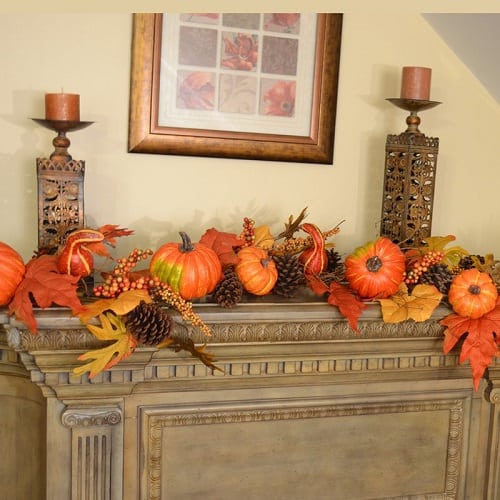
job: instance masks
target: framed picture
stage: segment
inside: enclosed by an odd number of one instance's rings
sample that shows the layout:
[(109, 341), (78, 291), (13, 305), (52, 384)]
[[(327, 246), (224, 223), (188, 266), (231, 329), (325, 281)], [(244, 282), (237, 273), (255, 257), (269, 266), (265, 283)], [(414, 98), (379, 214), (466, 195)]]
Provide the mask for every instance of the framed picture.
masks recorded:
[(255, 14), (206, 13), (166, 14), (133, 14), (133, 29), (128, 152), (331, 164), (333, 159), (342, 21), (342, 14), (311, 14), (307, 13)]

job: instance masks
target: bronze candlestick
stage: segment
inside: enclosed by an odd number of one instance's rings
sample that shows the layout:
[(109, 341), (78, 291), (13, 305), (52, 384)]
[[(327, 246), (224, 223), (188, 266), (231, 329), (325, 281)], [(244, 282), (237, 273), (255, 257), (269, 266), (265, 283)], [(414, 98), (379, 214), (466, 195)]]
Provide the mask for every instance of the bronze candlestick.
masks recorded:
[(75, 230), (83, 228), (84, 224), (84, 191), (83, 187), (85, 168), (85, 162), (81, 160), (73, 160), (68, 151), (70, 144), (67, 132), (79, 130), (90, 125), (94, 122), (71, 121), (38, 119), (32, 121), (58, 133), (52, 142), (55, 149), (49, 158), (37, 158), (38, 204), (38, 251), (53, 253), (64, 243), (68, 234)]
[(439, 145), (439, 139), (425, 136), (419, 129), (420, 119), (418, 112), (437, 106), (440, 102), (425, 100), (391, 98), (387, 101), (411, 113), (406, 119), (407, 130), (399, 135), (388, 135), (386, 143), (384, 186), (380, 234), (408, 247), (420, 246), (424, 243), (424, 239), (431, 236), (431, 229), (436, 168)]

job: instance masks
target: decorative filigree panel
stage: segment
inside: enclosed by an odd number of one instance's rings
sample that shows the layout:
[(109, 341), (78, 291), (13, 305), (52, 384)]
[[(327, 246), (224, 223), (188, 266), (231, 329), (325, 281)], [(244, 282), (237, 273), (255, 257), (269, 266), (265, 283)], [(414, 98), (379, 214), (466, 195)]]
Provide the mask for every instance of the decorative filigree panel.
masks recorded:
[(85, 167), (85, 162), (80, 160), (70, 160), (65, 162), (55, 161), (45, 158), (37, 158), (38, 195), (38, 248), (52, 250), (56, 249), (64, 243), (68, 234), (84, 226), (84, 194), (83, 187)]
[(404, 133), (399, 135), (388, 135), (386, 143), (385, 173), (381, 223), (381, 235), (385, 236), (398, 243), (404, 242), (406, 246), (420, 246), (427, 237), (431, 236), (431, 232), (435, 179), (439, 142), (438, 138), (429, 138), (422, 134)]

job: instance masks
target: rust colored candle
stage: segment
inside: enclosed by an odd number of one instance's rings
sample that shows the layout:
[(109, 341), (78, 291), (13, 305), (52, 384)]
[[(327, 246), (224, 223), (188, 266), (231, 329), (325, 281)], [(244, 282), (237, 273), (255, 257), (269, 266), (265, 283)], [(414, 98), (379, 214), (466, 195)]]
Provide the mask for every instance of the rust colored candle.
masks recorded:
[(80, 97), (78, 94), (58, 93), (49, 94), (45, 94), (45, 115), (46, 120), (67, 121), (73, 121), (77, 122), (80, 121)]
[(403, 67), (402, 75), (401, 94), (401, 99), (424, 100), (429, 100), (430, 96), (431, 68), (421, 67), (409, 67)]

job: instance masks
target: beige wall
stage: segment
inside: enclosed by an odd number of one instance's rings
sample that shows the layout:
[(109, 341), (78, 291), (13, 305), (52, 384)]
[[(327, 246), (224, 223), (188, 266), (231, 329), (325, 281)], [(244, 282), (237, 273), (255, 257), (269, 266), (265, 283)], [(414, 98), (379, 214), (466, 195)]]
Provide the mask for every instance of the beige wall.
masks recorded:
[(420, 65), (433, 67), (432, 99), (444, 104), (422, 114), (422, 129), (427, 135), (440, 137), (433, 229), (434, 235), (455, 234), (460, 244), (474, 253), (500, 252), (500, 239), (496, 233), (500, 204), (497, 200), (499, 160), (498, 155), (500, 107), (419, 14), (361, 11), (345, 13), (342, 47), (334, 166), (239, 160), (129, 154), (127, 148), (131, 15), (127, 13), (109, 14), (0, 14), (0, 240), (11, 244), (29, 259), (37, 243), (37, 213), (35, 157), (51, 154), (53, 134), (32, 122), (29, 117), (44, 117), (43, 93), (63, 90), (81, 94), (81, 120), (96, 121), (90, 128), (70, 134), (72, 157), (86, 160), (85, 203), (88, 225), (117, 224), (135, 230), (135, 236), (122, 239), (116, 253), (121, 255), (133, 246), (154, 248), (177, 237), (178, 230), (186, 230), (196, 239), (211, 226), (228, 231), (240, 231), (242, 217), (249, 215), (278, 233), (289, 214), (297, 214), (305, 206), (309, 206), (309, 220), (326, 229), (345, 219), (341, 232), (334, 241), (343, 253), (377, 235), (382, 193), (385, 136), (389, 134), (404, 131), (406, 114), (386, 102), (385, 97), (398, 97), (402, 65)]

